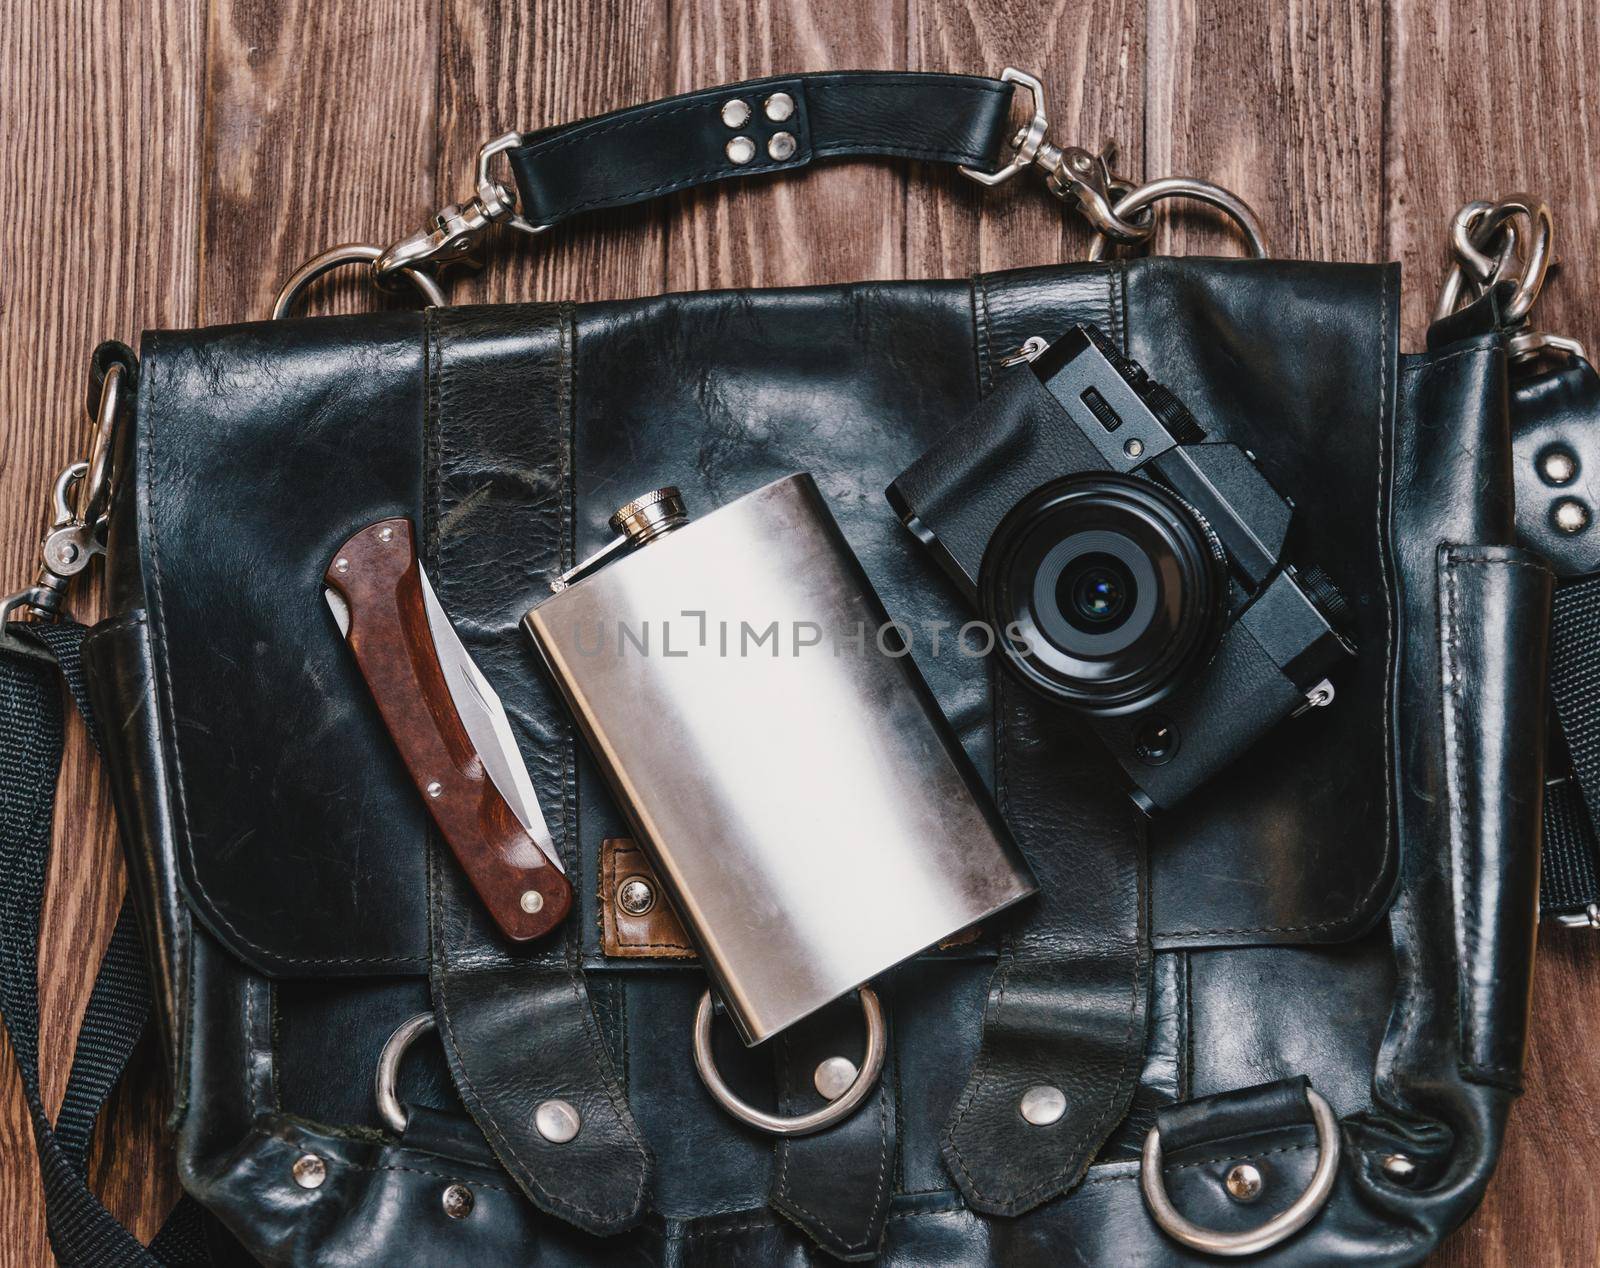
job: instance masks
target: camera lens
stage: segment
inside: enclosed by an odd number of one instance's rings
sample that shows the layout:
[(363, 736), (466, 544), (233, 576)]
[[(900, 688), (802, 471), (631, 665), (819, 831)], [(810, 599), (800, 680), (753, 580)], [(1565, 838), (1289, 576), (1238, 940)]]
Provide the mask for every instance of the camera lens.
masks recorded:
[(1137, 590), (1137, 583), (1130, 569), (1113, 555), (1103, 552), (1091, 552), (1078, 558), (1063, 574), (1056, 601), (1076, 628), (1087, 633), (1100, 633), (1116, 628), (1129, 615)]
[(994, 532), (980, 570), (979, 597), (1010, 671), (1050, 698), (1107, 717), (1140, 709), (1170, 694), (1214, 648), (1224, 616), (1227, 584), (1222, 550), (1205, 522), (1168, 489), (1139, 477), (1109, 473), (1066, 476), (1035, 490), (1010, 511)]

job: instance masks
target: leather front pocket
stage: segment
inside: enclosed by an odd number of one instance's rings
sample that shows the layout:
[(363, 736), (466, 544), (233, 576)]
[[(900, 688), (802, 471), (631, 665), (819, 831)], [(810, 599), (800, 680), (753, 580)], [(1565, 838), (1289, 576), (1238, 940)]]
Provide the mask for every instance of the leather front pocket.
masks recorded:
[(1455, 903), (1461, 1066), (1465, 1078), (1520, 1087), (1526, 1040), (1537, 911), (1547, 669), (1547, 632), (1553, 579), (1544, 561), (1515, 547), (1445, 546), (1439, 552), (1439, 597), (1444, 749), (1451, 873)]

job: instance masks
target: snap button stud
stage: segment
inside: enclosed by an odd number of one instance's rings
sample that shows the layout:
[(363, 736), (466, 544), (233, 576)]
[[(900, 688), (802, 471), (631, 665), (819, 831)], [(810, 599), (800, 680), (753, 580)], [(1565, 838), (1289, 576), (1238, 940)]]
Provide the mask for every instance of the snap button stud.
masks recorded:
[(475, 1206), (475, 1197), (472, 1190), (466, 1186), (458, 1183), (452, 1183), (444, 1189), (441, 1200), (445, 1214), (451, 1219), (456, 1220), (466, 1219)]
[(1551, 518), (1555, 528), (1563, 534), (1572, 535), (1582, 531), (1589, 526), (1590, 512), (1585, 504), (1574, 498), (1565, 498), (1556, 502), (1551, 512)]
[(642, 876), (634, 875), (625, 878), (618, 886), (616, 893), (616, 903), (626, 913), (636, 917), (645, 915), (654, 907), (656, 899), (655, 892), (650, 883)]
[(856, 1081), (858, 1070), (854, 1063), (841, 1056), (833, 1056), (821, 1061), (814, 1071), (813, 1084), (818, 1093), (830, 1102), (837, 1100)]
[(1020, 1112), (1028, 1123), (1035, 1126), (1046, 1126), (1057, 1122), (1064, 1114), (1066, 1107), (1066, 1098), (1060, 1089), (1051, 1085), (1037, 1085), (1026, 1090), (1021, 1099)]
[(1540, 453), (1537, 463), (1539, 474), (1546, 483), (1559, 486), (1569, 484), (1577, 476), (1578, 466), (1576, 456), (1564, 446), (1554, 445)]
[(733, 138), (728, 142), (725, 148), (728, 159), (736, 165), (743, 165), (749, 163), (755, 156), (756, 150), (754, 142), (748, 137), (741, 135)]
[(524, 913), (534, 914), (542, 910), (544, 903), (543, 895), (536, 890), (527, 890), (520, 895), (519, 904)]
[(786, 121), (794, 114), (795, 104), (793, 97), (785, 92), (777, 92), (765, 99), (764, 106), (764, 112), (768, 120), (777, 123)]
[(1249, 1203), (1254, 1201), (1261, 1195), (1264, 1186), (1262, 1174), (1257, 1167), (1249, 1163), (1241, 1163), (1230, 1169), (1225, 1178), (1225, 1186), (1230, 1197), (1241, 1203)]
[(327, 1179), (327, 1168), (324, 1160), (315, 1154), (307, 1153), (298, 1158), (292, 1166), (292, 1174), (296, 1184), (305, 1189), (318, 1189)]
[(1403, 1185), (1408, 1184), (1414, 1179), (1417, 1171), (1416, 1164), (1407, 1156), (1402, 1153), (1393, 1153), (1383, 1157), (1379, 1164), (1386, 1178), (1394, 1183)]
[(559, 1099), (552, 1099), (541, 1102), (536, 1108), (534, 1118), (536, 1128), (541, 1136), (551, 1143), (560, 1144), (568, 1143), (578, 1135), (581, 1124), (581, 1118), (576, 1108), (566, 1101)]
[(772, 136), (768, 143), (768, 153), (771, 158), (778, 161), (785, 161), (792, 157), (797, 152), (797, 141), (794, 135), (786, 131), (780, 131)]
[(742, 99), (734, 98), (724, 103), (721, 109), (721, 119), (727, 127), (735, 129), (742, 127), (750, 120), (752, 112), (750, 106)]

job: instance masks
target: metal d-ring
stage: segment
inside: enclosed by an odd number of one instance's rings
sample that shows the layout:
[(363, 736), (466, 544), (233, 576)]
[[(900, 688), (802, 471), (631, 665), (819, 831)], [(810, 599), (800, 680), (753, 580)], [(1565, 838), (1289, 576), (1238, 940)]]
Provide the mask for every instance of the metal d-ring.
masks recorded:
[[(1193, 199), (1219, 209), (1235, 222), (1246, 237), (1251, 257), (1260, 259), (1269, 256), (1264, 231), (1253, 209), (1241, 198), (1219, 185), (1189, 177), (1167, 177), (1148, 182), (1120, 198), (1113, 209), (1115, 216), (1128, 221), (1139, 212), (1161, 200), (1177, 197)], [(1088, 257), (1092, 262), (1103, 259), (1109, 242), (1105, 234), (1097, 232), (1091, 240)]]
[(1218, 1256), (1242, 1256), (1254, 1254), (1278, 1244), (1308, 1224), (1327, 1201), (1336, 1181), (1341, 1151), (1340, 1128), (1329, 1102), (1308, 1087), (1305, 1094), (1312, 1110), (1319, 1150), (1316, 1166), (1308, 1186), (1288, 1208), (1253, 1229), (1239, 1232), (1222, 1232), (1197, 1225), (1180, 1214), (1169, 1200), (1163, 1178), (1163, 1153), (1158, 1129), (1152, 1127), (1145, 1138), (1139, 1179), (1144, 1199), (1157, 1225), (1171, 1238), (1190, 1248)]
[[(272, 309), (272, 319), (277, 320), (288, 316), (300, 296), (310, 284), (330, 271), (351, 264), (363, 264), (374, 266), (385, 253), (382, 247), (364, 244), (345, 244), (330, 249), (310, 259), (290, 276), (278, 293)], [(437, 281), (427, 273), (417, 269), (403, 269), (403, 273), (429, 306), (444, 306), (447, 299)]]
[(858, 992), (867, 1028), (867, 1049), (857, 1077), (841, 1095), (822, 1108), (804, 1115), (787, 1117), (771, 1114), (753, 1107), (735, 1095), (719, 1075), (711, 1049), (714, 1010), (712, 993), (707, 989), (699, 1002), (694, 1023), (693, 1056), (697, 1072), (715, 1100), (732, 1116), (760, 1130), (776, 1136), (795, 1137), (815, 1133), (849, 1117), (872, 1091), (882, 1071), (887, 1049), (887, 1038), (882, 1009), (878, 997), (870, 987), (862, 986)]
[(397, 1027), (386, 1042), (380, 1054), (374, 1077), (374, 1090), (377, 1109), (384, 1123), (398, 1135), (403, 1134), (407, 1128), (409, 1115), (399, 1101), (395, 1091), (400, 1064), (406, 1052), (418, 1037), (435, 1029), (436, 1023), (433, 1013), (425, 1012), (411, 1017)]

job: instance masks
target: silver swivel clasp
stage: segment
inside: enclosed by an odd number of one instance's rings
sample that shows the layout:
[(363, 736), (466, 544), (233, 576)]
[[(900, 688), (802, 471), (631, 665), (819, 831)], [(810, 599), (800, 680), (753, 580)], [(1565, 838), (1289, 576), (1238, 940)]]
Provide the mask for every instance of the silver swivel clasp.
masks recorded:
[(478, 152), (475, 168), (476, 195), (461, 204), (451, 204), (436, 212), (424, 228), (390, 245), (377, 259), (374, 266), (379, 283), (388, 284), (400, 273), (422, 269), (438, 271), (456, 263), (476, 268), (481, 262), (477, 250), (493, 225), (504, 223), (531, 235), (541, 234), (550, 226), (533, 224), (519, 213), (515, 187), (494, 179), (491, 173), (494, 158), (522, 143), (520, 133), (511, 131), (486, 143)]
[(34, 620), (53, 621), (62, 615), (64, 601), (73, 579), (104, 553), (109, 514), (115, 432), (126, 405), (128, 371), (125, 365), (114, 360), (107, 366), (102, 382), (88, 457), (69, 464), (56, 477), (52, 486), (50, 519), (41, 545), (39, 567), (33, 584), (0, 600), (0, 624), (20, 614)]

